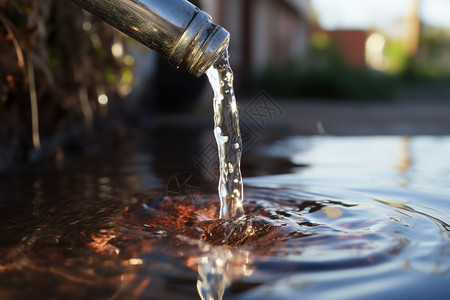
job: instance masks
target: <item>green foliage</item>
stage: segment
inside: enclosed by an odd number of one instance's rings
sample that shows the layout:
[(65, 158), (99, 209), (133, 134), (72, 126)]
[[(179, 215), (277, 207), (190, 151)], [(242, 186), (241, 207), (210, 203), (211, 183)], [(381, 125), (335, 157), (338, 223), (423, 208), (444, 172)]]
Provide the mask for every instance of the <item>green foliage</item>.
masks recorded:
[(388, 100), (400, 95), (410, 98), (430, 97), (435, 94), (442, 98), (442, 95), (450, 95), (450, 69), (448, 63), (450, 56), (447, 49), (450, 44), (448, 33), (437, 30), (424, 32), (421, 37), (419, 53), (413, 59), (408, 56), (401, 41), (389, 40), (385, 45), (384, 53), (389, 60), (389, 73), (378, 72), (367, 68), (355, 68), (342, 61), (336, 50), (325, 34), (315, 34), (311, 41), (311, 50), (308, 54), (306, 59), (300, 59), (281, 66), (270, 66), (262, 72), (249, 77), (248, 85), (254, 90), (265, 89), (276, 95), (287, 97), (294, 97), (354, 100)]
[(386, 99), (392, 96), (396, 82), (395, 78), (386, 74), (366, 69), (358, 69), (345, 64), (337, 55), (333, 49), (316, 49), (309, 55), (308, 61), (302, 60), (294, 61), (282, 66), (274, 66), (270, 67), (260, 74), (251, 78), (250, 85), (257, 90), (263, 88), (268, 90), (272, 93), (280, 96), (337, 99)]
[(404, 46), (402, 42), (398, 40), (387, 40), (384, 51), (384, 55), (388, 58), (389, 62), (389, 71), (394, 74), (402, 71), (406, 66), (408, 62), (408, 56), (405, 50)]

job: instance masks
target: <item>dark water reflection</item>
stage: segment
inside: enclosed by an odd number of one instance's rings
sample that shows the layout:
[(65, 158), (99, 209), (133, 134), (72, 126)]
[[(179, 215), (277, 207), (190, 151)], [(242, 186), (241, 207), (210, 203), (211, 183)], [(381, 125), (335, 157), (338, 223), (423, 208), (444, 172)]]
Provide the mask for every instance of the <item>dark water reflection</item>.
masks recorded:
[[(217, 221), (218, 199), (214, 183), (203, 180), (192, 159), (202, 147), (202, 140), (197, 138), (189, 145), (174, 142), (170, 128), (150, 135), (142, 135), (134, 145), (78, 158), (64, 168), (47, 168), (0, 178), (0, 299), (199, 299), (199, 295), (243, 299), (380, 299), (422, 298), (446, 299), (450, 289), (450, 211), (449, 188), (450, 162), (446, 159), (450, 149), (450, 138), (360, 137), (356, 138), (302, 137), (287, 138), (255, 148), (244, 156), (245, 194), (245, 217)], [(168, 183), (180, 172), (196, 174), (195, 193), (184, 192), (168, 197)]]

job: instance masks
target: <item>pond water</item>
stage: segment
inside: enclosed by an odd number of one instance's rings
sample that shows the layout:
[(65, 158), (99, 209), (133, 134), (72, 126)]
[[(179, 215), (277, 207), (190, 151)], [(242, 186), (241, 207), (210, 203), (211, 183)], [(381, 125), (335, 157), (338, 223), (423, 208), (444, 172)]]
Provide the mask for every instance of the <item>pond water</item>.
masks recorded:
[[(243, 156), (245, 216), (218, 220), (219, 202), (215, 180), (206, 181), (194, 167), (192, 159), (202, 147), (202, 142), (177, 144), (172, 131), (161, 130), (136, 138), (137, 142), (77, 158), (52, 167), (45, 167), (0, 178), (0, 299), (196, 299), (212, 297), (228, 299), (437, 299), (447, 299), (450, 291), (450, 137), (285, 137), (256, 145)], [(186, 138), (200, 135), (196, 130), (184, 129)]]

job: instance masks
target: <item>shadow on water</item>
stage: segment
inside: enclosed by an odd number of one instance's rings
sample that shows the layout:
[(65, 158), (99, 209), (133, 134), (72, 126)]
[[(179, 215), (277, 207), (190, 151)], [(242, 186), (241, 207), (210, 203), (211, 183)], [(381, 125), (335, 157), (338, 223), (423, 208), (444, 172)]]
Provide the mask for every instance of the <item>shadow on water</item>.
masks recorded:
[[(381, 137), (376, 141), (365, 138), (288, 138), (257, 147), (247, 154), (248, 159), (243, 171), (245, 178), (245, 217), (217, 220), (219, 208), (215, 181), (206, 182), (192, 161), (204, 142), (201, 135), (184, 132), (177, 141), (175, 130), (166, 128), (138, 137), (134, 146), (78, 158), (66, 168), (43, 168), (37, 172), (21, 173), (1, 178), (0, 227), (0, 299), (153, 299), (170, 298), (199, 299), (199, 293), (203, 297), (250, 299), (294, 299), (309, 297), (319, 299), (375, 299), (422, 298), (445, 299), (449, 291), (448, 282), (450, 275), (450, 245), (448, 188), (445, 180), (439, 178), (450, 171), (445, 163), (434, 164), (422, 150), (433, 148), (436, 155), (447, 148), (447, 139), (411, 138), (411, 166), (400, 171), (393, 166), (390, 155), (397, 161), (398, 151), (384, 156), (385, 163), (372, 155), (383, 149), (402, 149), (400, 138)], [(168, 184), (173, 176), (181, 172), (193, 173), (200, 180), (200, 188), (195, 190), (181, 189), (179, 194), (169, 194)], [(373, 152), (366, 154), (362, 150), (369, 143)]]

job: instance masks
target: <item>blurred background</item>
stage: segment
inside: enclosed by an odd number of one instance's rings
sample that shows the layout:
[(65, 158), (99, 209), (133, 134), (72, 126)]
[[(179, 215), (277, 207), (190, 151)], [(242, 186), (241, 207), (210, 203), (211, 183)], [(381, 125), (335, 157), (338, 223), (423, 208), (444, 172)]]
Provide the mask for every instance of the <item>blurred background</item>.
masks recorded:
[(342, 0), (299, 0), (297, 1), (226, 1), (206, 1), (205, 8), (213, 13), (216, 20), (231, 32), (233, 37), (230, 50), (237, 77), (243, 80), (242, 75), (248, 76), (250, 86), (267, 89), (276, 95), (305, 97), (343, 99), (370, 98), (377, 99), (394, 97), (403, 92), (411, 96), (421, 96), (415, 88), (411, 94), (411, 88), (420, 83), (421, 87), (445, 88), (450, 58), (447, 50), (449, 21), (444, 12), (450, 5), (447, 1), (428, 0), (372, 1)]
[[(446, 14), (450, 9), (450, 2), (442, 0), (202, 0), (192, 2), (210, 14), (216, 22), (231, 32), (230, 54), (239, 106), (247, 109), (264, 89), (266, 100), (279, 108), (279, 117), (270, 119), (263, 132), (288, 132), (293, 134), (372, 135), (376, 134), (415, 135), (422, 134), (441, 135), (450, 133), (450, 91), (450, 20)], [(68, 1), (0, 0), (0, 171), (17, 165), (45, 160), (57, 160), (72, 152), (100, 152), (97, 141), (102, 140), (109, 145), (125, 144), (131, 128), (153, 128), (163, 125), (212, 127), (211, 91), (205, 76), (198, 79), (172, 67), (154, 52), (143, 47)]]

